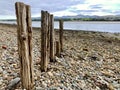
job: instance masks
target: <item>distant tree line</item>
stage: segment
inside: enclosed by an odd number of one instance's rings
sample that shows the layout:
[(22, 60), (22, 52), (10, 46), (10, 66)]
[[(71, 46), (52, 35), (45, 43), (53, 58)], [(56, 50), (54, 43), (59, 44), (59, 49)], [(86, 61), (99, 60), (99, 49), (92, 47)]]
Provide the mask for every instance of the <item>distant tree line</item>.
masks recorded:
[[(62, 20), (67, 21), (120, 21), (120, 18), (113, 19), (107, 18), (65, 18)], [(58, 21), (60, 19), (55, 19), (55, 21)]]
[[(61, 18), (63, 17), (59, 18), (54, 18), (55, 21), (59, 21), (61, 19), (65, 21), (120, 21), (120, 17), (114, 17), (102, 16), (104, 17), (100, 17), (88, 18)], [(32, 18), (32, 21), (41, 21), (41, 18), (39, 17), (35, 18)], [(16, 21), (16, 19), (7, 19), (5, 20), (0, 20), (3, 21)]]

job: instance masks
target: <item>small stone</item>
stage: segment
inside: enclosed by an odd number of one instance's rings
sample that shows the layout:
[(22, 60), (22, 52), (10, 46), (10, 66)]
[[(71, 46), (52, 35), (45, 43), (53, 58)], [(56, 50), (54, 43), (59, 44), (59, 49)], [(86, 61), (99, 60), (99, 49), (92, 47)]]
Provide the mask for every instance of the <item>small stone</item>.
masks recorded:
[(48, 75), (52, 77), (53, 75), (53, 73), (49, 71), (48, 74)]
[(81, 80), (79, 84), (80, 87), (83, 88), (87, 85), (86, 84), (84, 80)]
[(109, 90), (115, 90), (112, 84), (109, 84), (108, 87)]
[(61, 83), (64, 83), (63, 79), (62, 81), (61, 79)]
[(47, 80), (47, 83), (50, 83), (50, 80)]
[(14, 52), (18, 50), (18, 49), (19, 48), (15, 47), (10, 50), (13, 52)]
[(3, 49), (7, 49), (7, 47), (6, 46), (2, 46)]
[(67, 90), (67, 88), (62, 84), (58, 87), (60, 87), (60, 90)]
[(59, 58), (56, 56), (55, 55), (55, 60), (59, 62)]
[(114, 81), (113, 81), (112, 85), (116, 88), (120, 88), (120, 84)]
[(96, 84), (101, 90), (109, 88), (106, 86), (108, 85), (103, 83), (97, 82), (96, 83)]
[(87, 48), (83, 48), (83, 51), (88, 51), (88, 49)]
[(6, 70), (4, 70), (3, 73), (3, 75), (8, 74)]
[(37, 80), (37, 76), (35, 76), (34, 79)]
[(10, 69), (6, 72), (11, 73), (12, 73), (12, 69), (11, 71)]
[(42, 83), (42, 87), (45, 87), (43, 88), (47, 87), (47, 85), (43, 80)]
[(102, 71), (100, 72), (106, 76), (110, 77), (114, 75), (107, 71)]
[(39, 65), (41, 60), (39, 59), (37, 59), (35, 63), (35, 65)]
[(4, 76), (3, 74), (3, 79), (6, 80), (7, 80), (8, 76), (6, 73)]
[(43, 88), (41, 87), (36, 87), (36, 89), (34, 90), (43, 90)]
[(0, 79), (0, 85), (2, 85), (3, 79)]
[(19, 66), (16, 64), (12, 64), (13, 68), (17, 68)]
[(95, 56), (91, 56), (92, 61), (93, 60), (97, 60), (97, 57)]
[(19, 75), (16, 73), (12, 73), (12, 76), (17, 77)]

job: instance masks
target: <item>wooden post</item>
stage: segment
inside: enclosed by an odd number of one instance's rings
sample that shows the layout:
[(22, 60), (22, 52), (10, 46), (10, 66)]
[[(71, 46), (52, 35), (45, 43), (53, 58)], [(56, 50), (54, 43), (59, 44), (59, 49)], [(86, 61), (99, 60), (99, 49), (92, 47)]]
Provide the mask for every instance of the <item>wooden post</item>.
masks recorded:
[(34, 80), (33, 67), (33, 56), (32, 43), (32, 23), (31, 19), (32, 21), (31, 16), (31, 9), (29, 5), (26, 5), (26, 11), (27, 17), (26, 15), (27, 28), (28, 36), (28, 40), (29, 54), (29, 60), (30, 72), (31, 86), (35, 85), (34, 84)]
[(55, 61), (55, 57), (54, 54), (55, 56), (54, 49), (54, 20), (53, 15), (50, 15), (50, 61), (53, 62)]
[(48, 16), (47, 24), (48, 22), (48, 26), (47, 37), (47, 47), (48, 57), (50, 57), (50, 15), (49, 12), (47, 18)]
[(31, 44), (32, 37), (31, 22), (29, 12), (30, 14), (30, 7), (25, 5), (24, 3), (17, 2), (16, 4), (15, 2), (16, 14), (17, 19), (17, 23), (18, 27), (17, 25), (18, 43), (18, 50), (20, 62), (20, 72), (22, 87), (22, 89), (31, 90), (33, 89), (33, 69), (32, 65), (33, 67), (32, 62), (32, 42)]
[(59, 57), (60, 57), (60, 45), (59, 41), (56, 41), (56, 56)]
[(47, 53), (48, 55), (47, 48), (47, 35), (48, 27), (47, 18), (48, 20), (47, 16), (47, 12), (43, 11), (41, 11), (41, 64), (40, 62), (41, 66), (41, 71), (47, 71), (47, 67), (48, 61), (47, 62), (48, 56)]
[(59, 39), (60, 41), (59, 40), (60, 44), (60, 49), (61, 51), (59, 52), (63, 52), (63, 21), (61, 19), (59, 22), (59, 30), (60, 28), (59, 33)]

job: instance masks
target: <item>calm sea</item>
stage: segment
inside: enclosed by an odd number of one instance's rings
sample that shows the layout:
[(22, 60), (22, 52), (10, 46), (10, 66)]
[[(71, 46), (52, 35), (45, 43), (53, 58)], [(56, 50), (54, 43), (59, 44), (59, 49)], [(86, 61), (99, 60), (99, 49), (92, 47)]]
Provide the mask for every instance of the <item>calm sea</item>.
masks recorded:
[[(79, 21), (81, 22), (77, 21), (67, 21), (65, 22), (64, 23), (64, 29), (79, 30), (94, 31), (109, 32), (120, 32), (120, 22), (90, 22), (92, 21), (88, 22), (83, 22)], [(32, 24), (33, 27), (40, 27), (41, 25), (40, 21), (33, 21)], [(5, 23), (16, 24), (16, 22), (14, 21), (0, 21), (0, 23)], [(57, 28), (58, 30), (59, 26), (59, 22), (54, 22), (54, 28)]]

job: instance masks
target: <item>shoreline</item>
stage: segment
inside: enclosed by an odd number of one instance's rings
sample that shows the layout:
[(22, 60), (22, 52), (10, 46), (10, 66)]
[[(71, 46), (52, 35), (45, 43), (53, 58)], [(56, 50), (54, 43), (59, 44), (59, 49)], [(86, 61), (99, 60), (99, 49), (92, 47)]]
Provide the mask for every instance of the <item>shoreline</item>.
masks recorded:
[[(91, 32), (96, 33), (94, 32), (99, 33), (109, 33), (116, 34), (114, 33), (120, 34), (120, 32), (104, 32), (100, 31), (88, 30), (80, 30), (68, 29), (64, 29), (64, 31), (68, 31), (71, 32), (69, 31), (82, 32)], [(17, 28), (17, 24), (13, 24), (5, 23), (0, 23), (0, 27), (1, 25), (9, 27), (13, 27)], [(35, 30), (38, 30), (42, 28), (39, 27), (31, 27)], [(59, 29), (54, 28), (54, 30), (58, 30)], [(89, 22), (88, 20), (87, 22)], [(83, 22), (84, 22), (84, 21), (83, 20)], [(85, 20), (85, 22), (86, 22), (86, 21)], [(93, 22), (94, 22), (94, 21), (93, 20)], [(101, 21), (101, 23), (102, 23), (102, 22)]]
[[(119, 41), (120, 39), (120, 33), (116, 33), (106, 32), (94, 31), (80, 30), (76, 30), (64, 29), (64, 33), (66, 34), (66, 33), (70, 34), (74, 34), (72, 35), (75, 36), (75, 34), (81, 34), (82, 37), (82, 33), (84, 37), (89, 37), (90, 38), (94, 36), (94, 38), (99, 38), (97, 39), (101, 38), (106, 39), (110, 39), (115, 41), (115, 40)], [(14, 29), (12, 28), (16, 29), (17, 32), (17, 25), (15, 24), (8, 24), (0, 23), (0, 30), (1, 28), (5, 29), (9, 29), (7, 28), (12, 29)], [(32, 27), (33, 32), (38, 31), (40, 32), (41, 28), (37, 27)], [(58, 29), (54, 29), (57, 34), (58, 34)], [(87, 36), (84, 36), (85, 35)]]
[[(83, 30), (76, 30), (64, 29), (64, 33), (67, 37), (69, 34), (73, 37), (79, 36), (80, 33), (80, 37), (87, 38), (94, 38), (99, 39), (105, 41), (110, 41), (119, 42), (120, 40), (120, 33), (116, 33), (106, 32), (93, 31), (89, 31), (85, 30), (87, 31)], [(16, 32), (17, 35), (17, 25), (15, 24), (8, 24), (0, 23), (0, 30), (2, 26), (3, 30), (8, 29), (8, 28), (11, 29), (16, 29), (15, 33)], [(41, 28), (37, 27), (32, 27), (33, 33), (38, 32), (40, 33)], [(57, 36), (58, 34), (58, 29), (55, 29), (55, 32)]]

